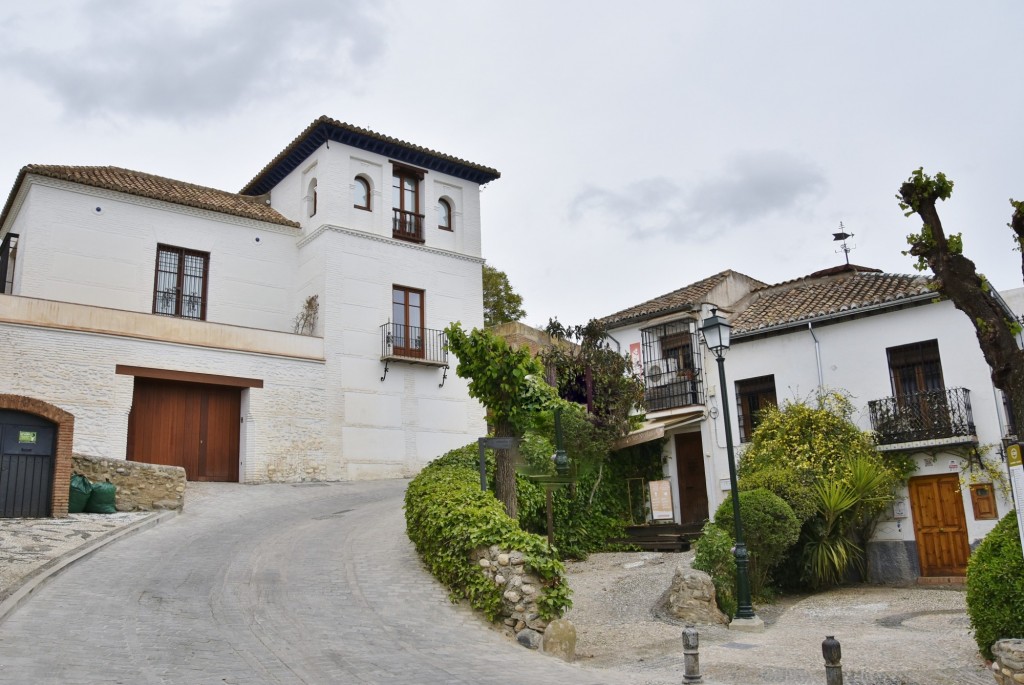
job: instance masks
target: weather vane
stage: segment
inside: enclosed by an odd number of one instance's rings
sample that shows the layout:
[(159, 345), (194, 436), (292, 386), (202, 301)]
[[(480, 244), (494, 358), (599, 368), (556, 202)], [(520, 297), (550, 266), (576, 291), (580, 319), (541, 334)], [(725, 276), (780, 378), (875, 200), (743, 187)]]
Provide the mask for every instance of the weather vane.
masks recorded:
[(839, 231), (834, 233), (833, 234), (833, 241), (842, 241), (841, 249), (835, 252), (843, 252), (846, 260), (846, 264), (849, 265), (849, 254), (852, 249), (855, 249), (855, 246), (851, 247), (847, 245), (846, 240), (854, 235), (845, 232), (844, 224), (840, 221)]

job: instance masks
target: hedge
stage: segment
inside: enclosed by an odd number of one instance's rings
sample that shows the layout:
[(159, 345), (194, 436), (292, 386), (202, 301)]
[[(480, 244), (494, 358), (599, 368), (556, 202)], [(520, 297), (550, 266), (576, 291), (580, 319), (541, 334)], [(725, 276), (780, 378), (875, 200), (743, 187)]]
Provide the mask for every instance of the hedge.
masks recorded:
[(1024, 562), (1015, 511), (1011, 510), (986, 536), (969, 559), (966, 580), (967, 589), (966, 598), (968, 614), (978, 647), (985, 658), (992, 659), (991, 646), (1000, 639), (1024, 638)]
[(522, 531), (517, 522), (507, 516), (502, 505), (490, 491), (480, 492), (479, 473), (468, 466), (469, 449), (452, 451), (428, 465), (411, 482), (404, 496), (407, 534), (432, 574), (449, 588), (452, 602), (466, 597), (474, 608), (483, 612), (492, 621), (499, 617), (502, 605), (502, 587), (487, 579), (470, 557), (475, 549), (497, 545), (500, 549), (522, 551), (527, 565), (543, 582), (538, 608), (542, 619), (549, 620), (561, 616), (571, 605), (571, 591), (563, 577), (564, 567), (542, 537)]

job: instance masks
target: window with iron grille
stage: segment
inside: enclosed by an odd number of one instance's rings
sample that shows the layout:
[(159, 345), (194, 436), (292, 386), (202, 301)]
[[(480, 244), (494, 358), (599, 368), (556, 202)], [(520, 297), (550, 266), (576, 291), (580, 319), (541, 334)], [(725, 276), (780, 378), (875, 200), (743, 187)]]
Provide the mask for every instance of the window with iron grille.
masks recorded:
[(695, 322), (688, 319), (643, 329), (641, 332), (646, 404), (649, 411), (654, 411), (703, 403), (703, 390)]
[(777, 406), (775, 383), (773, 374), (737, 381), (736, 388), (738, 427), (741, 442), (750, 442), (752, 434), (761, 421), (760, 412), (769, 406)]
[(153, 313), (191, 319), (206, 320), (206, 303), (209, 257), (209, 253), (158, 244), (153, 306)]

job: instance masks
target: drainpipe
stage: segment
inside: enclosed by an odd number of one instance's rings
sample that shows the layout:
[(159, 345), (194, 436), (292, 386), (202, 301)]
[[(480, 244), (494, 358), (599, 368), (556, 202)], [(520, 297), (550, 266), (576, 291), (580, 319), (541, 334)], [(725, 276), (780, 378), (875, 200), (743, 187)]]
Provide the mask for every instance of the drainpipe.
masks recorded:
[(616, 347), (616, 351), (621, 355), (621, 345), (618, 340), (611, 335), (605, 331), (605, 337), (609, 338), (615, 343)]
[(823, 375), (819, 340), (816, 336), (811, 322), (809, 320), (808, 325), (808, 329), (814, 340), (816, 358), (818, 379), (818, 389), (820, 393), (824, 386), (823, 379)]

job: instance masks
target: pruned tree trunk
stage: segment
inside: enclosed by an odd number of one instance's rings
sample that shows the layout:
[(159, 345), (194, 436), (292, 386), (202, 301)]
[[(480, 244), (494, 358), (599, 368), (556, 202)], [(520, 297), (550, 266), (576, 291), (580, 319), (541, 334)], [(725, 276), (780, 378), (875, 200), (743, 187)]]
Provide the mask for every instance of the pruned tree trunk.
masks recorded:
[[(953, 245), (945, 233), (936, 208), (936, 200), (948, 198), (949, 192), (937, 191), (930, 178), (924, 177), (929, 183), (914, 182), (914, 177), (901, 185), (899, 198), (919, 215), (924, 224), (921, 234), (909, 237), (910, 254), (924, 260), (936, 277), (937, 292), (952, 301), (954, 306), (966, 314), (975, 326), (978, 341), (986, 361), (990, 365), (993, 384), (1010, 398), (1017, 431), (1024, 430), (1024, 354), (1018, 346), (1019, 324), (990, 293), (990, 285), (977, 271), (974, 262), (962, 254), (958, 234)], [(1024, 245), (1024, 203), (1013, 203), (1014, 209), (1010, 223), (1019, 247)], [(1024, 275), (1024, 253), (1022, 253), (1022, 275)]]
[[(502, 502), (509, 517), (517, 520), (518, 512), (516, 481), (516, 465), (517, 449), (498, 449), (495, 453), (495, 491), (497, 499)], [(517, 437), (511, 422), (496, 422), (494, 428), (495, 437)]]

